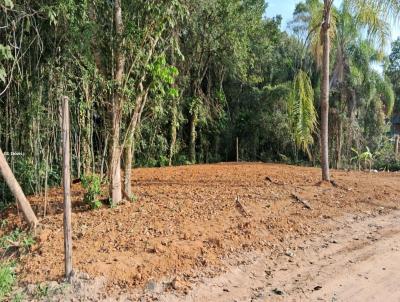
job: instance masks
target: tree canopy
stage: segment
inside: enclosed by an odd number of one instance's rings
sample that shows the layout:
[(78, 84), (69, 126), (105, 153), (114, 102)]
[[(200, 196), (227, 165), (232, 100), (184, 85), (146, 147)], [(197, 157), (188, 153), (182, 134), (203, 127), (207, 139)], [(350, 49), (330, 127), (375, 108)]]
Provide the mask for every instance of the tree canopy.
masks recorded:
[[(324, 1), (314, 0), (299, 1), (288, 30), (282, 30), (281, 17), (270, 18), (264, 17), (269, 5), (262, 0), (167, 0), (159, 1), (129, 0), (97, 1), (0, 0), (0, 148), (9, 154), (7, 159), (27, 193), (40, 193), (61, 182), (61, 97), (68, 96), (71, 102), (71, 120), (72, 172), (76, 178), (98, 173), (101, 180), (110, 184), (110, 198), (117, 203), (121, 196), (113, 193), (123, 190), (131, 196), (130, 168), (137, 166), (157, 166), (228, 161), (236, 160), (236, 137), (239, 143), (239, 159), (246, 161), (284, 161), (290, 163), (320, 165), (321, 86), (323, 82), (323, 37)], [(383, 46), (389, 35), (390, 22), (398, 17), (397, 1), (360, 1), (352, 0), (331, 8), (329, 88), (329, 166), (348, 169), (354, 165), (354, 149), (361, 153), (367, 149), (374, 155), (376, 168), (387, 167), (388, 158), (393, 158), (390, 131), (392, 117), (399, 114), (400, 41), (394, 41), (391, 55), (386, 56)], [(9, 201), (9, 193), (4, 184), (0, 182), (0, 201)], [(385, 64), (383, 74), (373, 67), (377, 64)]]

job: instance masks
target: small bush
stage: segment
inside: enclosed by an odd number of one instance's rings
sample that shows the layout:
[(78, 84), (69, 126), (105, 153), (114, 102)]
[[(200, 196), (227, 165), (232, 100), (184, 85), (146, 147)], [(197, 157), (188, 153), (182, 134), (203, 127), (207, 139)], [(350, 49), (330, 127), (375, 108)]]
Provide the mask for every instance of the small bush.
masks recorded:
[(396, 154), (395, 156), (393, 141), (391, 140), (386, 140), (381, 147), (377, 153), (376, 151), (375, 159), (373, 164), (373, 168), (377, 170), (396, 171), (400, 171), (400, 157), (396, 158)]
[(101, 182), (100, 177), (94, 174), (89, 174), (91, 175), (87, 175), (82, 178), (82, 184), (84, 188), (86, 191), (84, 195), (84, 202), (88, 204), (93, 209), (101, 208), (102, 204), (99, 199), (99, 195), (101, 195)]
[(159, 158), (158, 166), (163, 167), (168, 166), (169, 162), (169, 158), (163, 155), (162, 154)]
[(4, 263), (0, 263), (0, 301), (4, 301), (3, 300), (11, 291), (16, 281), (16, 275), (15, 277), (14, 267), (15, 267), (13, 263), (9, 263), (5, 262)]

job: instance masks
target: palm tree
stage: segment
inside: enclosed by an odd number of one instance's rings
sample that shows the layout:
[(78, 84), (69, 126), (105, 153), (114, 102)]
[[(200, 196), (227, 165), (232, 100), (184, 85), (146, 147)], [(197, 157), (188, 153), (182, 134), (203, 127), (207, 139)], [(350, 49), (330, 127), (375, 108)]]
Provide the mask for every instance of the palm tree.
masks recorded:
[(329, 164), (329, 152), (328, 131), (329, 123), (328, 125), (329, 115), (329, 77), (330, 55), (330, 41), (329, 32), (331, 24), (331, 11), (332, 5), (334, 0), (324, 0), (323, 19), (321, 29), (322, 43), (323, 47), (322, 60), (322, 72), (321, 95), (321, 99), (320, 103), (321, 107), (321, 128), (320, 132), (321, 138), (321, 157), (322, 179), (324, 181), (330, 181)]
[[(330, 72), (330, 61), (331, 39), (330, 33), (332, 25), (332, 9), (334, 0), (324, 0), (323, 7), (322, 21), (320, 27), (319, 38), (322, 45), (322, 71), (321, 94), (320, 104), (321, 108), (321, 120), (320, 124), (321, 146), (321, 157), (322, 181), (330, 181), (329, 160), (329, 135), (328, 131), (329, 125), (329, 114)], [(371, 36), (378, 37), (383, 42), (384, 36), (379, 34), (386, 31), (382, 30), (386, 25), (385, 20), (391, 19), (395, 20), (398, 16), (400, 12), (400, 4), (398, 0), (344, 0), (352, 9), (356, 18), (368, 28), (368, 32)], [(311, 30), (315, 31), (315, 27)]]

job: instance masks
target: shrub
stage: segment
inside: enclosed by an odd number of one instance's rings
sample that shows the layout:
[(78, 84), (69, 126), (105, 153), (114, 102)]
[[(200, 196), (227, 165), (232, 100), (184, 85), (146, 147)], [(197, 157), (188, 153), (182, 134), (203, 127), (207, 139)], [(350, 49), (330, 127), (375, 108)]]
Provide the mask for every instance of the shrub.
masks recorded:
[(84, 188), (86, 191), (84, 195), (84, 202), (88, 204), (93, 209), (101, 208), (102, 204), (98, 198), (101, 193), (101, 181), (99, 176), (94, 174), (89, 174), (91, 175), (87, 175), (82, 178), (82, 184)]
[(35, 242), (33, 236), (29, 233), (22, 231), (17, 228), (9, 234), (4, 236), (0, 238), (0, 250), (2, 250), (5, 252), (11, 248), (18, 248), (20, 252), (27, 252)]
[(373, 165), (374, 169), (380, 170), (393, 171), (400, 171), (400, 157), (396, 158), (395, 152), (394, 151), (393, 140), (389, 140), (384, 141), (381, 148), (380, 148), (378, 152), (376, 152), (375, 160)]

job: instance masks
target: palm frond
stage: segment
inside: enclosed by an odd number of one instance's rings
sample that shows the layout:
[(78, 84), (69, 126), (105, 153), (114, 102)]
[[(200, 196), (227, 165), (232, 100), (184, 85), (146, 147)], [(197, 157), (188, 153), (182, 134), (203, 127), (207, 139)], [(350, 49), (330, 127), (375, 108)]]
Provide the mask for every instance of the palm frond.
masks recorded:
[(317, 115), (314, 104), (314, 92), (309, 77), (304, 71), (300, 70), (295, 77), (293, 84), (293, 88), (288, 101), (288, 108), (289, 118), (296, 145), (301, 149), (309, 154), (309, 146), (314, 143), (313, 134), (315, 132), (317, 125)]

